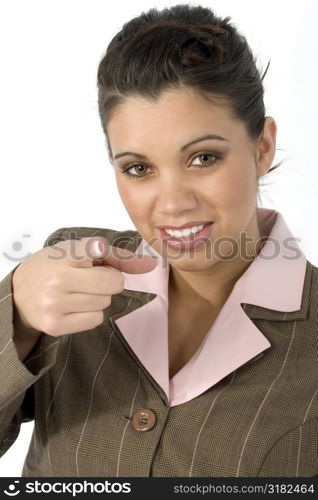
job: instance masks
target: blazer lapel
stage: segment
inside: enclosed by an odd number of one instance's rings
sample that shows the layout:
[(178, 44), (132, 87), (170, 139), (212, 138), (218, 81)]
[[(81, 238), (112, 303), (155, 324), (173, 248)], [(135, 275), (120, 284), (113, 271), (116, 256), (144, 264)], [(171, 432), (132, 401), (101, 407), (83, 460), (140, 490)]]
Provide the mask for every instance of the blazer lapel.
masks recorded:
[[(306, 318), (308, 310), (312, 267), (301, 251), (296, 259), (288, 258), (287, 252), (280, 251), (275, 257), (274, 263), (269, 257), (271, 250), (269, 240), (264, 246), (260, 254), (236, 283), (229, 298), (220, 312), (208, 334), (197, 351), (184, 367), (169, 381), (168, 322), (168, 295), (169, 267), (162, 257), (151, 248), (150, 253), (158, 255), (159, 265), (149, 273), (134, 275), (125, 273), (125, 290), (117, 296), (109, 312), (111, 324), (144, 371), (160, 389), (161, 395), (173, 405), (187, 401), (203, 392), (223, 378), (267, 349), (271, 347), (271, 343), (257, 326), (254, 320), (285, 321)], [(292, 236), (282, 216), (277, 212), (266, 209), (260, 209), (259, 213), (263, 228), (267, 225), (272, 229), (270, 236), (281, 243), (284, 238)], [(137, 234), (131, 249), (143, 253), (146, 242)]]

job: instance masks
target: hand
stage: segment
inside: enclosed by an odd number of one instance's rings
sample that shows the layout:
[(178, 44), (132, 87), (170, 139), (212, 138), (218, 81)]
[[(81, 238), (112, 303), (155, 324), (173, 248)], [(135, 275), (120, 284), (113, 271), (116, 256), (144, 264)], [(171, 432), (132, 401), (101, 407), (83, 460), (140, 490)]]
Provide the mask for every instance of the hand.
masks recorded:
[[(105, 238), (97, 238), (88, 237), (78, 240), (72, 240), (62, 241), (40, 250), (24, 261), (14, 271), (12, 280), (14, 305), (18, 312), (20, 320), (30, 332), (34, 329), (56, 337), (92, 329), (102, 323), (104, 318), (103, 310), (110, 306), (112, 295), (119, 293), (124, 289), (124, 279), (123, 272), (130, 273), (143, 273), (151, 271), (156, 265), (155, 260), (149, 256), (138, 255), (128, 250), (110, 246)], [(99, 239), (104, 243), (104, 251), (99, 252), (97, 246)]]

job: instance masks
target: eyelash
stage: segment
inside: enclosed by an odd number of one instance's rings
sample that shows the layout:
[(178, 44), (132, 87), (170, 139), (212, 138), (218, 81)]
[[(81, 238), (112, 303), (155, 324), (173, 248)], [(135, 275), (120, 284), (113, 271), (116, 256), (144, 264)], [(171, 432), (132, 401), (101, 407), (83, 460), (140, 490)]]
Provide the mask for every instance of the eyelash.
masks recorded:
[[(201, 169), (205, 169), (215, 164), (220, 160), (222, 159), (222, 155), (216, 153), (210, 152), (202, 152), (193, 157), (192, 161), (201, 156), (205, 156), (206, 155), (214, 157), (216, 160), (207, 164), (203, 165), (196, 165), (197, 168)], [(140, 176), (129, 173), (130, 170), (135, 167), (141, 165), (145, 165), (142, 163), (134, 163), (129, 165), (128, 166), (128, 167), (123, 170), (121, 170), (121, 173), (129, 177), (134, 180), (140, 180), (146, 177), (147, 177), (147, 173)]]

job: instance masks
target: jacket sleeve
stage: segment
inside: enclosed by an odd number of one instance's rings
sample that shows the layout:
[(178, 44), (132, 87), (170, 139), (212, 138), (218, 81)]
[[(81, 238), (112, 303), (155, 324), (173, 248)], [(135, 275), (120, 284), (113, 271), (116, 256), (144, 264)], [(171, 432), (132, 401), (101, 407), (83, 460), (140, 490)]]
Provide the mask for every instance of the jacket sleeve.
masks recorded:
[[(19, 433), (21, 423), (31, 421), (34, 417), (33, 384), (54, 365), (60, 343), (60, 339), (42, 332), (36, 344), (23, 362), (19, 358), (13, 339), (13, 301), (12, 276), (17, 266), (0, 282), (0, 457), (7, 451), (16, 439)], [(43, 247), (50, 246), (63, 239), (63, 227), (50, 234)]]

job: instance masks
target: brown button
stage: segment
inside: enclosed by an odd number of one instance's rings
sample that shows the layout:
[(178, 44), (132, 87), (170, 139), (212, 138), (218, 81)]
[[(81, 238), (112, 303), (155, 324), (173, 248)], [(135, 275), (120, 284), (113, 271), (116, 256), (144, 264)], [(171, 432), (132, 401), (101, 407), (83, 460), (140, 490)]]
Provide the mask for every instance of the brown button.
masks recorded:
[(140, 431), (148, 431), (152, 429), (155, 425), (156, 423), (156, 416), (154, 412), (152, 410), (148, 409), (142, 409), (144, 410), (139, 410), (134, 416), (132, 421), (132, 425), (135, 430)]

